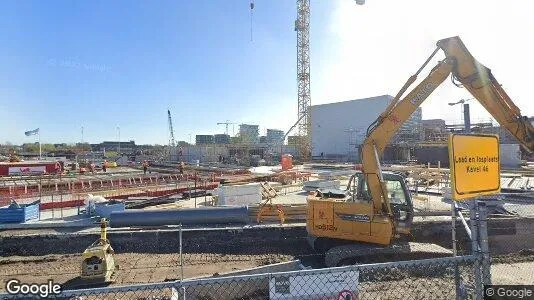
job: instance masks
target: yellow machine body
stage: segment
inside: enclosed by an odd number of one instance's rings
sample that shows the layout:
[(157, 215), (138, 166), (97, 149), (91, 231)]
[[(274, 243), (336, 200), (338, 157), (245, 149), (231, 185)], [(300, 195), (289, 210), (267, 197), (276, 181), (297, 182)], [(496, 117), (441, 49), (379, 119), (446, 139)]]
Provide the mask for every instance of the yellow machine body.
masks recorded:
[(365, 242), (376, 244), (389, 245), (393, 236), (394, 227), (392, 221), (387, 216), (373, 215), (373, 207), (372, 203), (349, 203), (332, 199), (322, 199), (313, 194), (308, 197), (307, 230), (310, 235), (317, 237), (324, 237)]
[[(340, 240), (389, 245), (398, 233), (409, 233), (413, 217), (413, 205), (403, 179), (388, 178), (382, 171), (379, 159), (383, 154), (386, 146), (402, 125), (435, 89), (439, 86), (452, 74), (453, 82), (464, 87), (494, 118), (503, 127), (509, 131), (528, 152), (534, 152), (534, 127), (511, 100), (489, 69), (476, 60), (467, 49), (458, 36), (439, 40), (435, 50), (415, 74), (411, 76), (382, 113), (368, 127), (365, 138), (361, 146), (361, 178), (357, 188), (331, 192), (325, 191), (318, 191), (308, 197), (307, 230), (311, 238), (326, 238), (330, 240)], [(446, 56), (411, 91), (404, 95), (410, 86), (415, 83), (419, 74), (440, 49)]]
[(81, 274), (80, 278), (85, 281), (96, 282), (107, 282), (111, 281), (116, 268), (114, 257), (114, 251), (107, 239), (107, 221), (102, 218), (101, 225), (101, 237), (90, 246), (82, 253)]

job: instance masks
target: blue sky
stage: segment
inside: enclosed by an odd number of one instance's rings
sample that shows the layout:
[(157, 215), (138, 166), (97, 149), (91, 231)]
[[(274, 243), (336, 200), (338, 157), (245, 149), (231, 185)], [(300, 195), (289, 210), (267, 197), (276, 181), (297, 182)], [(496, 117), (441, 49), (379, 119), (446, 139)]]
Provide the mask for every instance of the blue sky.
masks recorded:
[[(133, 139), (138, 143), (168, 143), (167, 108), (171, 108), (177, 139), (189, 141), (189, 134), (223, 133), (224, 127), (215, 124), (227, 120), (237, 123), (260, 124), (260, 129), (275, 128), (286, 130), (296, 121), (297, 110), (296, 89), (296, 34), (293, 29), (296, 13), (295, 0), (255, 0), (253, 23), (253, 42), (250, 41), (250, 17), (249, 0), (105, 1), (27, 1), (0, 1), (0, 142), (24, 143), (34, 141), (34, 137), (25, 137), (23, 131), (41, 127), (42, 142), (76, 142), (81, 140), (81, 126), (84, 126), (84, 141), (117, 140), (117, 124), (121, 129), (121, 140)], [(353, 0), (311, 0), (311, 83), (312, 105), (390, 94), (394, 96), (410, 75), (414, 73), (434, 49), (437, 40), (458, 34), (475, 57), (489, 68), (525, 116), (534, 116), (534, 103), (531, 99), (531, 83), (534, 60), (530, 59), (534, 41), (532, 34), (534, 1), (505, 2), (494, 0), (451, 0), (434, 2), (426, 0), (392, 1), (367, 0), (364, 6), (355, 5)], [(447, 81), (435, 91), (423, 105), (423, 118), (442, 118), (451, 123), (461, 123), (461, 107), (449, 107), (447, 103), (471, 96), (463, 89), (459, 89)], [(472, 101), (471, 114), (473, 122), (490, 120), (481, 106)], [(425, 76), (442, 55), (435, 58), (419, 78)]]
[[(0, 9), (0, 61), (1, 123), (3, 128), (0, 141), (19, 143), (33, 140), (23, 135), (24, 130), (40, 127), (43, 142), (73, 142), (81, 140), (81, 126), (84, 126), (84, 140), (91, 142), (117, 139), (116, 125), (120, 126), (121, 140), (134, 139), (139, 143), (167, 143), (167, 108), (171, 108), (177, 139), (189, 140), (189, 133), (215, 133), (224, 131), (224, 127), (215, 124), (224, 121), (258, 123), (264, 128), (276, 126), (286, 130), (295, 121), (296, 109), (296, 75), (296, 35), (293, 29), (296, 10), (293, 1), (282, 0), (256, 1), (253, 18), (253, 42), (250, 41), (250, 10), (248, 0), (199, 0), (193, 1), (24, 1), (2, 2)], [(282, 119), (272, 122), (266, 118), (265, 111), (279, 109), (286, 112)], [(329, 2), (320, 1), (315, 4), (318, 11), (328, 12)]]

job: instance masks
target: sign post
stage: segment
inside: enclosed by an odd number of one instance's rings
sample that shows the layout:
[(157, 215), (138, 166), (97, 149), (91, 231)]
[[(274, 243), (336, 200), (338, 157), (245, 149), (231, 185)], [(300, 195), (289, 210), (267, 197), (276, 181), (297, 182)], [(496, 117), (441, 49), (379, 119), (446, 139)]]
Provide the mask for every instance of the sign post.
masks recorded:
[(496, 194), (500, 192), (500, 173), (499, 140), (497, 135), (477, 135), (453, 134), (449, 136), (449, 151), (451, 186), (451, 192), (453, 200), (458, 201), (466, 200), (484, 195)]
[[(499, 140), (497, 135), (483, 135), (451, 134), (449, 138), (449, 150), (451, 189), (452, 200), (457, 201), (474, 200), (470, 204), (470, 235), (472, 242), (472, 254), (482, 257), (482, 266), (478, 260), (474, 262), (475, 278), (475, 292), (477, 296), (483, 295), (482, 286), (491, 283), (489, 252), (487, 242), (487, 227), (485, 203), (475, 199), (480, 196), (500, 193), (500, 171)], [(458, 267), (456, 264), (455, 269), (456, 294), (458, 299), (463, 299)], [(453, 236), (453, 247), (455, 247), (455, 233), (456, 203), (452, 203)]]

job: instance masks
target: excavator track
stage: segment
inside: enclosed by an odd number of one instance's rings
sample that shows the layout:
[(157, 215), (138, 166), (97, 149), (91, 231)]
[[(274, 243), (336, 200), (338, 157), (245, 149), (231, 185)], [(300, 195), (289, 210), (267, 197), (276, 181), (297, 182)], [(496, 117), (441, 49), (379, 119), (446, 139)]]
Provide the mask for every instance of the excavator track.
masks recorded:
[(365, 263), (375, 263), (396, 260), (407, 260), (433, 258), (451, 256), (453, 251), (435, 244), (411, 242), (396, 242), (388, 246), (372, 245), (368, 244), (354, 243), (331, 247), (325, 254), (325, 266), (332, 267)]

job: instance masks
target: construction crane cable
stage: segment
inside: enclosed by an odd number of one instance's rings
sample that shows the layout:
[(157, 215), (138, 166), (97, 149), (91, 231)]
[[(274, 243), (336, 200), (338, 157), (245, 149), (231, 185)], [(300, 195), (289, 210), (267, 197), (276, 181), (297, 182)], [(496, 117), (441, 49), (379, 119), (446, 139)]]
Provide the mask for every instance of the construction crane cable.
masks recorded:
[(252, 43), (253, 39), (253, 16), (254, 4), (254, 0), (251, 0), (250, 5), (250, 40)]

